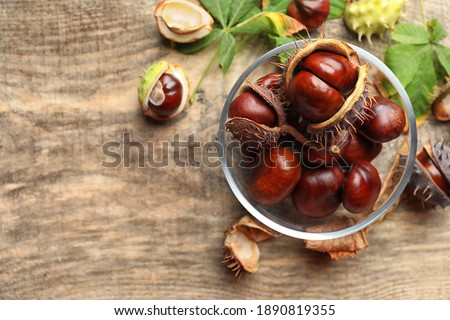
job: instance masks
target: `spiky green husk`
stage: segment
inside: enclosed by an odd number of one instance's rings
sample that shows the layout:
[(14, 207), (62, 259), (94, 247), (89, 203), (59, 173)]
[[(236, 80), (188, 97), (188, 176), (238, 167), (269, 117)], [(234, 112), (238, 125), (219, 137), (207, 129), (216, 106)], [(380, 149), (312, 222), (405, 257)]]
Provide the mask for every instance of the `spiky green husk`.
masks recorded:
[(346, 4), (344, 12), (344, 21), (350, 29), (358, 34), (359, 41), (361, 41), (363, 35), (367, 37), (368, 40), (371, 44), (371, 37), (375, 34), (382, 37), (387, 30), (393, 30), (396, 23), (403, 15), (403, 8), (407, 0), (355, 0)]

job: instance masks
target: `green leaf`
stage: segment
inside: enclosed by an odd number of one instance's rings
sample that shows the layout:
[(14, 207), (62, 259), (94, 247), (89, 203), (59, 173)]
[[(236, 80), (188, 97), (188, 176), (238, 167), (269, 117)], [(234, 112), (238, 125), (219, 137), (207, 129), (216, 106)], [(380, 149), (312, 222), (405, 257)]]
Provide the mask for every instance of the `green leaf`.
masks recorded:
[(268, 5), (267, 7), (263, 7), (263, 10), (269, 12), (278, 12), (286, 14), (287, 12), (287, 8), (289, 4), (292, 0), (271, 0)]
[(203, 38), (191, 43), (176, 43), (175, 45), (175, 49), (183, 53), (189, 54), (192, 53), (196, 52), (201, 49), (207, 46), (215, 41), (224, 34), (224, 31), (220, 29), (213, 28), (210, 34)]
[(236, 42), (234, 38), (229, 32), (225, 33), (221, 40), (220, 47), (220, 65), (222, 69), (223, 74), (225, 74), (229, 68), (233, 60), (235, 54)]
[(253, 17), (254, 16), (262, 12), (261, 11), (258, 7), (253, 7), (246, 15), (241, 18), (239, 22), (242, 22)]
[(447, 76), (450, 76), (450, 48), (446, 47), (442, 45), (435, 45), (434, 47), (437, 57), (438, 60), (440, 64), (445, 70)]
[(231, 5), (231, 1), (233, 0), (200, 0), (200, 1), (202, 5), (214, 18), (217, 22), (219, 22), (222, 27), (225, 28), (227, 27), (229, 12)]
[(228, 26), (231, 27), (238, 23), (242, 21), (241, 19), (253, 8), (256, 7), (258, 0), (231, 0), (231, 8), (229, 12)]
[(432, 19), (432, 20), (428, 22), (428, 26), (430, 29), (431, 37), (431, 41), (435, 43), (443, 39), (447, 36), (447, 33), (441, 24), (437, 19)]
[(342, 17), (344, 12), (347, 1), (348, 0), (331, 0), (330, 3), (330, 11), (328, 17), (328, 19), (336, 19)]
[(430, 42), (430, 36), (428, 32), (421, 26), (416, 25), (409, 23), (403, 23), (397, 25), (392, 35), (392, 39), (393, 39), (401, 43), (408, 44), (426, 44)]
[(386, 50), (384, 59), (386, 64), (396, 75), (404, 86), (406, 86), (412, 81), (416, 74), (418, 69), (423, 68), (421, 59), (423, 55), (420, 51), (431, 49), (430, 45), (419, 45), (401, 44), (396, 45), (392, 45)]
[(262, 12), (240, 23), (231, 29), (229, 30), (232, 32), (239, 33), (256, 34), (263, 33), (274, 36), (289, 36), (302, 30), (306, 29), (305, 26), (296, 20), (284, 14), (276, 12)]
[(385, 59), (386, 65), (395, 73), (406, 90), (412, 102), (417, 119), (421, 117), (429, 112), (430, 97), (436, 82), (436, 74), (433, 63), (433, 57), (432, 46), (429, 44), (422, 45), (412, 44), (401, 44), (391, 46), (386, 50)]

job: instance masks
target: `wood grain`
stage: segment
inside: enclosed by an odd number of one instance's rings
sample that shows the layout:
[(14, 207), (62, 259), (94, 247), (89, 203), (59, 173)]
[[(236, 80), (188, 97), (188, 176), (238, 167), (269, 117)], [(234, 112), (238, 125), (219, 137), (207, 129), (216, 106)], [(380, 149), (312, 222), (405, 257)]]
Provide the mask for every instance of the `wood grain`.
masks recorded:
[[(195, 85), (215, 49), (208, 48), (194, 55), (183, 55), (173, 50), (157, 31), (152, 15), (156, 2), (139, 0), (101, 1), (0, 0), (0, 273), (0, 299), (364, 299), (450, 299), (450, 210), (422, 210), (411, 203), (405, 203), (369, 236), (370, 246), (356, 258), (337, 262), (330, 261), (327, 256), (306, 250), (301, 241), (285, 237), (262, 243), (260, 247), (262, 253), (260, 271), (237, 282), (220, 262), (223, 233), (232, 221), (245, 212), (232, 194), (220, 169), (188, 165), (182, 167), (173, 162), (174, 153), (162, 154), (161, 159), (170, 161), (166, 168), (138, 167), (142, 157), (132, 143), (153, 141), (156, 153), (161, 155), (163, 141), (172, 141), (178, 132), (183, 141), (193, 132), (200, 142), (215, 141), (222, 106), (233, 83), (248, 63), (270, 48), (262, 39), (253, 39), (251, 49), (240, 52), (225, 78), (215, 65), (202, 85), (197, 100), (177, 119), (164, 125), (144, 118), (138, 106), (136, 90), (139, 77), (148, 65), (163, 58), (183, 65)], [(111, 161), (101, 151), (108, 141), (122, 141), (127, 133), (131, 141), (120, 150), (131, 147), (129, 167), (104, 168), (102, 161)], [(449, 7), (445, 0), (426, 1), (426, 16), (439, 18), (450, 32)], [(421, 143), (430, 137), (449, 136), (449, 126), (431, 121), (421, 129)], [(349, 33), (340, 19), (327, 24), (327, 34), (356, 44), (356, 36)], [(381, 57), (390, 40), (375, 39), (373, 47), (364, 42), (361, 46)], [(416, 1), (408, 1), (405, 20), (420, 22), (420, 10)], [(182, 160), (187, 156), (187, 149), (178, 154)]]

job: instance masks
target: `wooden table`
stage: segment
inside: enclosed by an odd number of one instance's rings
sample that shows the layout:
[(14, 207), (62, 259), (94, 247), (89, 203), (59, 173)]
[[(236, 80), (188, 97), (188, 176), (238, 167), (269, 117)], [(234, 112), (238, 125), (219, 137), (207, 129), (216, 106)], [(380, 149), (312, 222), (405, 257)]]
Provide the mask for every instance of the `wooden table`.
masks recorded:
[[(213, 66), (200, 90), (196, 101), (176, 120), (163, 124), (146, 119), (139, 109), (136, 90), (140, 75), (147, 66), (161, 59), (181, 64), (195, 85), (214, 51), (211, 47), (193, 55), (184, 55), (175, 51), (159, 35), (152, 15), (157, 1), (132, 0), (112, 1), (12, 1), (0, 0), (0, 167), (0, 299), (360, 299), (450, 299), (450, 209), (424, 210), (407, 201), (369, 235), (370, 246), (355, 258), (333, 262), (326, 255), (304, 249), (303, 241), (282, 237), (260, 244), (262, 254), (259, 272), (237, 281), (221, 262), (223, 234), (232, 221), (246, 213), (229, 189), (220, 167), (193, 166), (188, 163), (184, 168), (174, 162), (173, 152), (162, 157), (170, 163), (165, 168), (139, 167), (140, 157), (150, 154), (147, 142), (153, 142), (155, 154), (159, 156), (164, 142), (173, 141), (178, 133), (182, 142), (192, 133), (201, 144), (216, 140), (220, 113), (227, 94), (239, 74), (251, 61), (270, 48), (267, 42), (254, 38), (250, 50), (240, 51), (225, 78), (217, 65)], [(103, 146), (110, 141), (120, 142), (122, 151), (131, 146), (130, 164), (107, 169), (101, 162), (113, 160), (104, 154)], [(427, 18), (437, 17), (450, 32), (450, 10), (446, 0), (425, 1)], [(448, 124), (439, 124), (432, 118), (420, 131), (422, 142), (432, 137), (450, 138)], [(356, 36), (347, 31), (341, 19), (327, 22), (327, 35), (357, 44)], [(409, 0), (404, 21), (421, 22), (418, 1)], [(389, 41), (375, 39), (372, 47), (365, 41), (360, 45), (382, 58)], [(138, 154), (135, 142), (143, 143), (145, 154)], [(179, 152), (180, 159), (185, 159), (187, 151)]]

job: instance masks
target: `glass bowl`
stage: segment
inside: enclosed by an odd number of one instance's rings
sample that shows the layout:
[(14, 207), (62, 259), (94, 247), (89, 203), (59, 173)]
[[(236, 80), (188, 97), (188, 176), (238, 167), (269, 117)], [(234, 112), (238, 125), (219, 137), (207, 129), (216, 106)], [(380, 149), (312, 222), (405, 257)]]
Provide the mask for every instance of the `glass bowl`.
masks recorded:
[[(270, 228), (282, 234), (296, 238), (307, 240), (329, 240), (353, 234), (369, 226), (384, 216), (400, 197), (409, 180), (413, 168), (417, 146), (417, 131), (414, 113), (409, 97), (398, 79), (386, 65), (372, 54), (356, 46), (349, 44), (358, 54), (362, 64), (368, 62), (370, 72), (368, 77), (380, 79), (380, 75), (389, 82), (397, 92), (406, 116), (408, 130), (398, 138), (383, 144), (382, 152), (371, 163), (378, 169), (383, 184), (390, 172), (401, 146), (407, 149), (403, 169), (393, 189), (383, 196), (384, 201), (378, 204), (376, 210), (362, 217), (348, 212), (341, 206), (336, 212), (324, 218), (308, 218), (298, 213), (289, 197), (279, 204), (268, 206), (260, 204), (252, 199), (247, 193), (247, 180), (251, 170), (243, 165), (239, 144), (225, 128), (225, 123), (228, 118), (230, 104), (238, 94), (241, 87), (246, 81), (254, 82), (263, 75), (278, 70), (274, 63), (279, 61), (279, 53), (289, 52), (303, 46), (305, 42), (299, 41), (286, 44), (269, 51), (251, 64), (241, 75), (233, 86), (227, 98), (221, 115), (219, 129), (220, 157), (225, 176), (232, 191), (238, 200), (253, 217)], [(331, 231), (321, 232), (314, 232), (310, 230), (330, 223), (336, 216), (344, 216), (355, 217), (353, 225)]]

